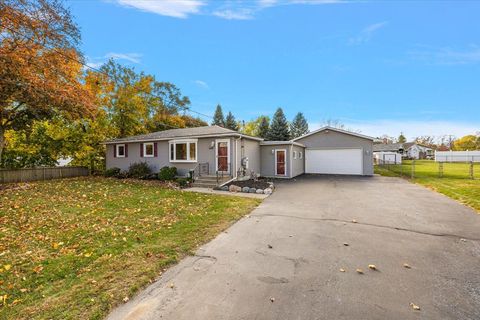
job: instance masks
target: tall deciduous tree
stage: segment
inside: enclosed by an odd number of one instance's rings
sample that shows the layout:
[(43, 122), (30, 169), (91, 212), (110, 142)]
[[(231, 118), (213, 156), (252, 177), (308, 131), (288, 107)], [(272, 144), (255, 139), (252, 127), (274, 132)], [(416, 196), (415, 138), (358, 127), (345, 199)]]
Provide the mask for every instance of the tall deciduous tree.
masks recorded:
[(282, 108), (278, 108), (273, 117), (267, 136), (268, 140), (282, 141), (286, 141), (290, 139), (290, 133), (289, 126)]
[(473, 135), (467, 135), (465, 136), (460, 138), (454, 141), (453, 146), (453, 150), (458, 151), (475, 150), (479, 147), (477, 144), (477, 137)]
[(215, 111), (212, 123), (212, 125), (219, 125), (217, 126), (225, 127), (225, 121), (223, 112), (222, 108), (220, 104), (218, 104)]
[(0, 34), (2, 38), (0, 46), (0, 160), (5, 146), (5, 131), (10, 130), (20, 130), (27, 129), (34, 120), (51, 118), (57, 114), (70, 119), (82, 117), (93, 114), (95, 107), (91, 94), (85, 88), (81, 81), (82, 69), (82, 56), (79, 51), (80, 33), (69, 12), (60, 1), (52, 0), (40, 0), (36, 1), (22, 0), (3, 0), (0, 4)]
[(235, 119), (235, 118), (231, 112), (229, 112), (225, 120), (225, 128), (233, 130), (238, 131), (239, 127)]
[(300, 113), (297, 113), (292, 122), (290, 126), (290, 131), (291, 135), (291, 139), (299, 137), (309, 132), (308, 124), (307, 121), (304, 116), (303, 113), (299, 112)]

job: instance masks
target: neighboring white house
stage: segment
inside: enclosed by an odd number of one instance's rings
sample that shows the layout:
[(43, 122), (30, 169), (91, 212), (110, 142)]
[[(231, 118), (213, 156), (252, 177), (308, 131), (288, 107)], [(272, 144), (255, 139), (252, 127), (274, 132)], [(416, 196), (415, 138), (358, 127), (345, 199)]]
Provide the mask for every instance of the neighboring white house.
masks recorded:
[(406, 143), (380, 144), (374, 144), (373, 149), (373, 153), (380, 152), (392, 152), (401, 154), (403, 158), (420, 159), (430, 159), (434, 157), (434, 149), (419, 144), (414, 142), (408, 142)]

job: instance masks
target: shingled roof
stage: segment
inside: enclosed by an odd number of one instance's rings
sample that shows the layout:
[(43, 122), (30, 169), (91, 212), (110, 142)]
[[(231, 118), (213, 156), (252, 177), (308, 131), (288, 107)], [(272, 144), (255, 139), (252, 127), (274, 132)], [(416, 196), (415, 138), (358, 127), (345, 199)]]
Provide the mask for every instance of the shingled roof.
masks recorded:
[(227, 129), (219, 126), (213, 125), (215, 126), (206, 126), (189, 128), (173, 129), (162, 131), (155, 132), (147, 134), (131, 136), (127, 137), (110, 140), (105, 142), (107, 144), (119, 143), (128, 142), (138, 142), (146, 141), (167, 140), (171, 139), (192, 138), (198, 138), (206, 136), (241, 136), (247, 138), (258, 140), (264, 140), (259, 138), (245, 135), (233, 130)]

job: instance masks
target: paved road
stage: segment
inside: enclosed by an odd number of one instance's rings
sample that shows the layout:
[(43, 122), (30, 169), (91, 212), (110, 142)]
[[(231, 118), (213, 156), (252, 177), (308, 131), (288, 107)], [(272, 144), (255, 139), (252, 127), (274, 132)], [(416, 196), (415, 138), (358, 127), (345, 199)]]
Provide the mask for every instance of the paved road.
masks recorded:
[[(305, 176), (298, 179), (279, 183), (276, 192), (268, 198), (248, 217), (244, 218), (198, 251), (197, 256), (187, 258), (166, 273), (137, 297), (114, 311), (109, 319), (354, 319), (480, 319), (480, 215), (444, 196), (397, 178), (375, 177), (370, 178)], [(413, 311), (410, 302), (420, 306), (421, 311)], [(369, 263), (377, 266), (377, 271), (368, 270)], [(358, 267), (364, 270), (364, 275), (354, 272)], [(403, 268), (403, 263), (408, 263), (412, 269)]]

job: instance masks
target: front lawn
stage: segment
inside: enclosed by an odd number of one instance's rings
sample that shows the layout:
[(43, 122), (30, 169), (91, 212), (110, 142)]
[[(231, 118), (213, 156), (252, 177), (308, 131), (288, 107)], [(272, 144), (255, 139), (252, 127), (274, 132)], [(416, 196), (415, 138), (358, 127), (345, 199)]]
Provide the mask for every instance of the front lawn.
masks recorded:
[(379, 166), (375, 166), (375, 173), (385, 176), (400, 176), (405, 177), (414, 182), (425, 186), (454, 199), (477, 210), (480, 214), (480, 164), (474, 164), (474, 180), (470, 179), (469, 170), (469, 164), (465, 163), (447, 163), (443, 164), (443, 177), (439, 177), (439, 164), (431, 160), (415, 161), (415, 178), (411, 179), (411, 174), (412, 166), (411, 161), (404, 161), (401, 165)]
[(113, 306), (129, 299), (132, 294), (159, 276), (163, 270), (186, 255), (193, 254), (198, 246), (208, 241), (259, 204), (257, 199), (199, 194), (164, 188), (156, 182), (146, 182), (98, 178), (79, 178), (23, 184), (0, 191), (0, 319), (102, 319)]

